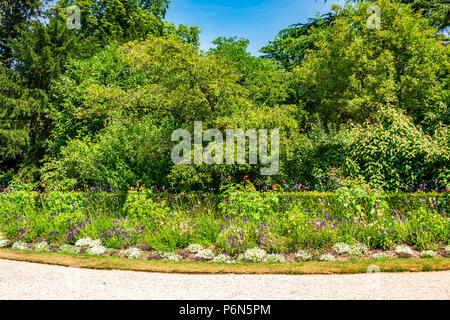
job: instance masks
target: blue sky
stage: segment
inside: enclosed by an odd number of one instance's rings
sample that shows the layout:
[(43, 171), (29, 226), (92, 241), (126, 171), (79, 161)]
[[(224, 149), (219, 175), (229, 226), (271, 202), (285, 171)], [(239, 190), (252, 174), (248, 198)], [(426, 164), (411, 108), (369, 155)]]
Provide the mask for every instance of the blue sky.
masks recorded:
[(166, 20), (176, 24), (197, 25), (202, 32), (200, 35), (201, 49), (207, 50), (211, 46), (211, 42), (219, 36), (229, 37), (234, 36), (243, 37), (250, 40), (249, 51), (254, 55), (260, 55), (259, 49), (275, 38), (279, 30), (283, 29), (292, 24), (306, 21), (310, 17), (314, 17), (316, 13), (323, 14), (329, 12), (332, 3), (344, 4), (344, 0), (328, 0), (325, 4), (323, 0), (226, 0), (172, 0), (166, 16)]

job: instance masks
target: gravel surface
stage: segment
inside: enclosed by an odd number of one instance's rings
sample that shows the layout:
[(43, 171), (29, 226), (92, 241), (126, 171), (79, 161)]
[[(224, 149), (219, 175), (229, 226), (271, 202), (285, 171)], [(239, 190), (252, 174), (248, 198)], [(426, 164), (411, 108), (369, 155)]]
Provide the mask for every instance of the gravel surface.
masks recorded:
[(128, 271), (109, 271), (82, 269), (74, 267), (65, 267), (6, 260), (0, 260), (0, 299), (171, 299), (187, 299), (192, 300), (215, 299), (271, 299), (275, 300), (328, 299), (441, 299), (446, 300), (450, 299), (450, 271), (419, 273), (376, 273), (349, 275), (196, 275), (149, 273)]

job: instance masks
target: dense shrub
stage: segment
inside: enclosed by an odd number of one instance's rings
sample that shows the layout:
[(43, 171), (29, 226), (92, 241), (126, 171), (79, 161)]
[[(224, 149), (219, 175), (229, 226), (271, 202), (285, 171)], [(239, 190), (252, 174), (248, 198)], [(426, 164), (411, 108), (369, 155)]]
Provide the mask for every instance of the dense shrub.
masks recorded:
[(382, 108), (377, 114), (377, 121), (355, 126), (352, 131), (352, 138), (351, 143), (347, 145), (344, 151), (346, 155), (345, 170), (347, 174), (355, 178), (359, 177), (374, 186), (391, 190), (410, 190), (422, 184), (437, 185), (437, 180), (448, 184), (450, 157), (450, 147), (448, 133), (442, 131), (446, 138), (437, 138), (424, 133), (420, 127), (415, 125), (410, 118), (402, 113), (391, 108)]
[(137, 187), (125, 194), (100, 192), (96, 190), (67, 192), (55, 191), (47, 193), (28, 191), (30, 187), (25, 184), (18, 184), (18, 190), (6, 190), (0, 194), (0, 232), (13, 241), (26, 241), (46, 240), (51, 242), (74, 244), (77, 240), (87, 237), (101, 240), (107, 247), (118, 249), (129, 246), (147, 245), (158, 250), (172, 250), (186, 247), (193, 242), (206, 246), (215, 245), (217, 249), (234, 255), (257, 246), (271, 253), (283, 253), (299, 248), (317, 249), (330, 248), (336, 241), (351, 244), (362, 243), (372, 248), (388, 249), (397, 244), (405, 243), (421, 249), (435, 249), (449, 242), (450, 226), (448, 215), (449, 201), (449, 192), (437, 193), (416, 192), (411, 194), (390, 192), (386, 193), (354, 181), (344, 181), (335, 193), (325, 192), (284, 192), (273, 186), (271, 191), (259, 192), (248, 190), (252, 185), (240, 186), (224, 190), (223, 194), (174, 194), (158, 191), (154, 188)]
[(159, 124), (153, 119), (149, 117), (144, 117), (138, 120), (132, 119), (114, 122), (104, 130), (94, 139), (87, 138), (80, 140), (73, 140), (66, 146), (62, 148), (60, 157), (47, 163), (43, 170), (42, 180), (50, 187), (54, 189), (58, 185), (67, 190), (94, 185), (103, 185), (107, 188), (118, 189), (125, 189), (138, 183), (152, 182), (161, 185), (167, 182), (166, 176), (168, 175), (170, 166), (170, 135), (174, 127), (169, 121)]

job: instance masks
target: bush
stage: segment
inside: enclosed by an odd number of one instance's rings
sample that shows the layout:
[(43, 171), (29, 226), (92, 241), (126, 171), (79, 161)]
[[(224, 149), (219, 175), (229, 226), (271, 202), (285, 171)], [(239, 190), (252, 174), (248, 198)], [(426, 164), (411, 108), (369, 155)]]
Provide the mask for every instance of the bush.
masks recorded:
[(245, 185), (241, 185), (237, 184), (226, 187), (221, 195), (223, 200), (219, 205), (219, 207), (224, 217), (235, 216), (246, 216), (256, 221), (266, 220), (274, 211), (278, 204), (278, 198), (275, 192), (267, 192), (263, 193), (256, 191), (253, 185), (248, 183)]
[(369, 184), (383, 189), (408, 191), (415, 188), (424, 183), (432, 185), (434, 180), (438, 180), (449, 176), (450, 150), (449, 140), (438, 140), (434, 137), (424, 133), (422, 129), (413, 123), (412, 119), (401, 112), (392, 108), (384, 107), (378, 111), (376, 121), (354, 126), (351, 134), (352, 139), (344, 151), (346, 157), (344, 172), (352, 177), (364, 179)]
[(138, 183), (152, 185), (164, 185), (168, 183), (167, 176), (172, 164), (170, 158), (170, 135), (174, 128), (170, 121), (158, 124), (153, 117), (143, 117), (139, 119), (117, 120), (111, 124), (94, 139), (87, 136), (82, 139), (71, 140), (61, 151), (60, 156), (46, 163), (42, 170), (42, 181), (52, 189), (59, 185), (66, 189), (75, 189), (95, 185), (103, 185), (107, 188), (124, 190)]
[(211, 217), (206, 216), (202, 216), (198, 218), (192, 237), (192, 240), (205, 246), (208, 246), (216, 243), (217, 238), (220, 232), (220, 222)]
[(152, 190), (144, 189), (144, 187), (140, 187), (141, 190), (137, 191), (129, 191), (126, 201), (123, 208), (125, 214), (131, 219), (137, 222), (148, 226), (152, 224), (152, 228), (157, 225), (160, 225), (163, 220), (170, 214), (170, 208), (166, 204), (166, 200), (155, 200), (152, 196)]
[(255, 262), (261, 262), (265, 260), (267, 256), (267, 252), (260, 248), (256, 247), (251, 249), (246, 250), (244, 254), (245, 258), (246, 261)]

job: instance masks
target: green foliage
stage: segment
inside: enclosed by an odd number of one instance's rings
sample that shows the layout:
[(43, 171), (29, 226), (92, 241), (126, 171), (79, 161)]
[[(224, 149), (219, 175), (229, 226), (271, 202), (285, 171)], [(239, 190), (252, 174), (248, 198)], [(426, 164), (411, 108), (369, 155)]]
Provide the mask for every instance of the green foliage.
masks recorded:
[(111, 47), (87, 61), (74, 61), (69, 65), (67, 75), (54, 85), (52, 109), (50, 116), (55, 123), (50, 146), (55, 152), (70, 139), (77, 138), (96, 133), (103, 128), (107, 120), (148, 114), (155, 118), (173, 118), (182, 123), (192, 119), (210, 121), (216, 113), (226, 113), (241, 101), (242, 90), (234, 82), (234, 69), (221, 61), (218, 57), (203, 57), (194, 46), (179, 41), (172, 37), (166, 39), (153, 37), (147, 41), (128, 44), (119, 48)]
[(331, 191), (335, 189), (339, 186), (339, 180), (342, 176), (341, 168), (347, 156), (343, 151), (350, 141), (346, 129), (339, 130), (330, 125), (325, 128), (320, 122), (311, 124), (311, 129), (305, 134), (303, 134), (297, 139), (295, 148), (292, 152), (293, 159), (291, 168), (288, 176), (295, 181), (303, 183), (305, 185), (312, 186), (314, 190), (325, 191)]
[(341, 218), (351, 221), (353, 219), (358, 219), (369, 223), (374, 221), (386, 211), (388, 210), (388, 205), (385, 199), (385, 194), (377, 190), (372, 190), (371, 186), (363, 186), (359, 184), (352, 184), (338, 188), (336, 192), (336, 200), (340, 206), (340, 210), (342, 213)]
[(260, 52), (264, 54), (263, 58), (273, 59), (281, 67), (287, 70), (292, 70), (294, 67), (299, 66), (306, 57), (308, 50), (316, 50), (318, 49), (314, 42), (318, 40), (317, 34), (311, 31), (316, 28), (325, 28), (329, 26), (333, 20), (334, 16), (331, 12), (322, 16), (308, 19), (307, 23), (302, 23), (294, 24), (280, 31), (275, 39), (261, 49)]
[(151, 196), (151, 191), (146, 190), (144, 191), (130, 191), (127, 197), (127, 199), (124, 205), (124, 210), (129, 218), (134, 220), (145, 225), (161, 223), (170, 213), (170, 208), (162, 201), (155, 201)]
[[(366, 1), (348, 1), (344, 7), (333, 6), (333, 12), (287, 28), (263, 49), (264, 58), (252, 56), (248, 51), (248, 39), (233, 37), (220, 37), (213, 41), (214, 47), (207, 52), (199, 50), (199, 28), (194, 26), (178, 25), (163, 21), (169, 0), (136, 1), (132, 0), (59, 0), (54, 8), (44, 11), (44, 1), (0, 1), (0, 53), (3, 65), (0, 69), (0, 185), (22, 177), (58, 191), (100, 186), (123, 191), (138, 184), (170, 186), (171, 190), (186, 191), (226, 188), (248, 175), (257, 189), (273, 184), (323, 191), (338, 191), (333, 203), (336, 213), (347, 219), (357, 217), (370, 223), (376, 218), (370, 210), (374, 194), (347, 185), (345, 178), (382, 190), (447, 190), (450, 182), (448, 87), (449, 53), (445, 35), (437, 32), (448, 26), (448, 3), (442, 0)], [(280, 166), (277, 175), (263, 177), (260, 173), (261, 165), (173, 165), (170, 157), (172, 132), (176, 129), (191, 129), (195, 120), (203, 121), (203, 129), (280, 129)], [(191, 213), (226, 215), (234, 210), (242, 211), (256, 221), (262, 221), (282, 206), (275, 201), (266, 205), (273, 193), (240, 190), (233, 201), (239, 202), (219, 211), (212, 207), (199, 205), (191, 198)], [(351, 228), (343, 237), (350, 240), (370, 238), (369, 242), (386, 246), (400, 239), (407, 241), (409, 229), (403, 224), (398, 234), (381, 238), (384, 229), (378, 226)], [(66, 25), (67, 7), (74, 4), (81, 8), (81, 29), (70, 30)], [(379, 6), (382, 12), (381, 29), (367, 28), (368, 6), (374, 3)], [(206, 243), (213, 242), (217, 229), (210, 220), (198, 226), (198, 236)], [(315, 230), (317, 245), (324, 246), (335, 237), (333, 231)], [(88, 211), (107, 198), (95, 197), (82, 205)], [(48, 204), (63, 212), (68, 211), (49, 196)], [(187, 239), (179, 238), (158, 245), (170, 247)], [(160, 229), (170, 239), (178, 227)], [(287, 228), (277, 224), (277, 232), (286, 236)], [(99, 229), (113, 228), (111, 220)], [(203, 233), (210, 223), (214, 233)], [(353, 206), (348, 210), (342, 208), (342, 203)], [(62, 203), (79, 201), (65, 198)]]
[(145, 243), (158, 250), (172, 251), (179, 248), (186, 248), (191, 242), (194, 231), (193, 222), (189, 217), (179, 214), (174, 214), (173, 216), (167, 217), (164, 223), (150, 233), (144, 233), (140, 238), (141, 242)]
[(252, 56), (247, 50), (249, 42), (247, 39), (234, 37), (230, 38), (220, 37), (211, 42), (217, 47), (209, 49), (209, 55), (212, 55), (225, 57), (234, 63), (241, 74), (241, 79), (239, 79), (239, 83), (248, 90), (250, 99), (255, 102), (273, 107), (281, 103), (285, 103), (288, 97), (288, 74), (277, 68), (270, 60)]
[(216, 243), (218, 247), (231, 255), (236, 255), (256, 246), (258, 241), (257, 236), (255, 232), (255, 226), (253, 222), (244, 216), (233, 216), (225, 220), (221, 227), (221, 231), (217, 238), (217, 243)]
[(259, 247), (263, 249), (269, 253), (285, 253), (292, 249), (293, 245), (293, 241), (289, 238), (281, 235), (282, 233), (281, 229), (285, 228), (285, 226), (280, 226), (280, 220), (277, 220), (272, 214), (271, 221), (267, 223), (260, 223), (256, 230), (258, 237)]
[(351, 134), (351, 142), (345, 147), (346, 160), (345, 169), (350, 176), (362, 178), (374, 186), (394, 190), (408, 190), (412, 187), (418, 187), (421, 183), (433, 184), (433, 180), (441, 180), (448, 179), (449, 172), (448, 166), (450, 162), (450, 147), (447, 127), (439, 133), (441, 137), (430, 136), (424, 133), (420, 127), (415, 125), (409, 117), (391, 108), (384, 108), (379, 111), (375, 122), (362, 125), (355, 125)]
[(219, 205), (219, 209), (222, 211), (222, 215), (226, 217), (235, 216), (239, 216), (248, 217), (255, 221), (260, 221), (264, 220), (274, 212), (274, 210), (278, 204), (278, 198), (274, 192), (267, 192), (263, 194), (255, 190), (254, 186), (250, 184), (242, 185), (236, 184), (238, 185), (231, 185), (224, 189), (222, 195), (224, 200)]
[(41, 127), (36, 121), (42, 118), (42, 103), (46, 102), (46, 95), (41, 91), (26, 88), (25, 79), (17, 72), (0, 66), (0, 166), (3, 171), (9, 171), (16, 172), (22, 167), (30, 163), (35, 157), (38, 150), (33, 147), (39, 144), (38, 137)]
[(43, 5), (48, 1), (36, 0), (25, 0), (21, 1), (9, 0), (2, 0), (0, 3), (0, 57), (2, 64), (5, 67), (10, 68), (13, 61), (12, 54), (12, 50), (10, 46), (11, 39), (17, 39), (20, 31), (20, 27), (28, 22), (32, 19), (41, 15), (42, 13)]
[(115, 41), (120, 43), (140, 39), (145, 39), (148, 34), (161, 34), (163, 24), (161, 20), (165, 15), (169, 2), (168, 0), (145, 1), (125, 0), (58, 0), (57, 4), (57, 8), (61, 10), (76, 4), (80, 8), (81, 18), (81, 28), (79, 32), (82, 39), (92, 37), (103, 46)]
[[(269, 252), (281, 253), (300, 248), (319, 250), (329, 248), (336, 242), (363, 243), (371, 248), (389, 249), (398, 244), (405, 243), (421, 249), (432, 248), (436, 249), (449, 241), (450, 221), (448, 217), (449, 193), (383, 193), (348, 180), (336, 193), (310, 192), (263, 192), (258, 199), (251, 193), (245, 191), (231, 199), (228, 193), (216, 195), (216, 200), (207, 194), (201, 196), (177, 194), (178, 203), (165, 193), (157, 193), (153, 188), (137, 187), (124, 195), (101, 192), (97, 190), (66, 192), (56, 191), (44, 193), (31, 191), (36, 185), (16, 180), (7, 191), (0, 194), (0, 232), (11, 240), (33, 241), (46, 240), (59, 244), (73, 243), (82, 238), (100, 239), (107, 247), (119, 249), (129, 246), (147, 244), (157, 250), (173, 250), (186, 247), (193, 242), (207, 246), (214, 245), (219, 249), (234, 255), (257, 246)], [(211, 206), (211, 211), (198, 211), (192, 203), (217, 203)], [(270, 203), (270, 211), (263, 205), (266, 200)], [(252, 212), (262, 212), (262, 219)], [(227, 217), (221, 219), (226, 206)]]
[(164, 21), (164, 36), (170, 35), (174, 35), (178, 36), (180, 40), (195, 46), (198, 47), (200, 46), (200, 41), (199, 36), (200, 32), (201, 32), (197, 26), (188, 26), (181, 24), (177, 26), (171, 23)]
[(193, 243), (197, 243), (205, 246), (209, 246), (215, 244), (217, 240), (218, 236), (220, 232), (220, 225), (219, 221), (209, 216), (199, 217), (198, 221), (196, 225), (194, 233), (191, 240)]
[(160, 123), (152, 117), (145, 116), (138, 120), (130, 119), (116, 121), (103, 130), (95, 139), (72, 140), (62, 149), (60, 157), (48, 162), (43, 168), (42, 180), (50, 187), (61, 185), (65, 189), (72, 189), (103, 184), (108, 188), (119, 189), (123, 190), (138, 183), (151, 185), (156, 184), (163, 185), (167, 182), (165, 178), (169, 172), (171, 164), (170, 159), (170, 136), (173, 129), (173, 123), (168, 120), (164, 123)]
[(336, 16), (332, 24), (326, 28), (317, 28), (312, 31), (318, 39), (314, 44), (320, 49), (308, 51), (308, 56), (299, 67), (294, 70), (294, 82), (297, 89), (297, 97), (305, 102), (305, 109), (311, 113), (318, 113), (321, 119), (328, 123), (341, 123), (351, 119), (361, 123), (371, 117), (381, 105), (390, 104), (396, 108), (405, 110), (417, 121), (422, 120), (425, 113), (438, 107), (445, 99), (446, 86), (448, 75), (448, 47), (442, 43), (440, 38), (435, 36), (437, 30), (430, 27), (427, 21), (422, 19), (407, 6), (398, 4), (387, 0), (381, 0), (377, 2), (383, 15), (381, 29), (369, 29), (366, 25), (368, 17), (366, 12), (369, 2), (360, 2), (354, 7), (348, 5), (343, 8), (336, 7)]

